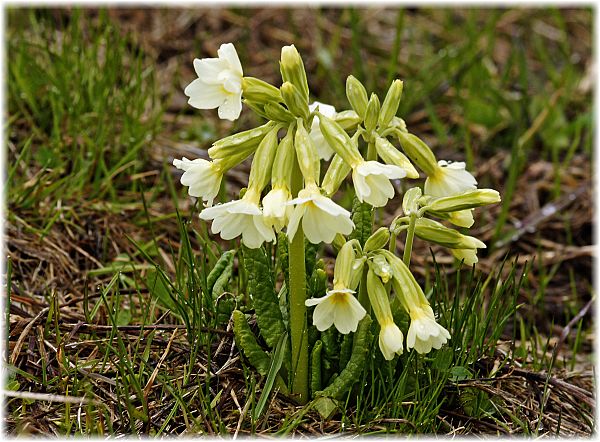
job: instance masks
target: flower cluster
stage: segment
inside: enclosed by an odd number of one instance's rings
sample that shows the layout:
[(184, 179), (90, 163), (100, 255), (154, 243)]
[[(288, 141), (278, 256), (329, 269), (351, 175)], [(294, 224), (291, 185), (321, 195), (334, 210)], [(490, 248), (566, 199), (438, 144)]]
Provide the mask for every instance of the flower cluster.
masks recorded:
[[(361, 120), (355, 111), (336, 112), (334, 107), (318, 102), (308, 103), (308, 87), (302, 61), (294, 46), (282, 48), (281, 69), (283, 84), (279, 89), (255, 78), (244, 76), (238, 56), (232, 44), (222, 44), (218, 52), (218, 58), (194, 60), (194, 66), (198, 77), (185, 90), (191, 105), (200, 109), (218, 108), (220, 117), (232, 120), (239, 117), (243, 102), (269, 121), (263, 126), (233, 135), (215, 142), (208, 152), (211, 160), (198, 159), (191, 161), (186, 158), (173, 160), (174, 166), (185, 171), (180, 182), (189, 188), (189, 194), (202, 199), (208, 206), (200, 213), (200, 218), (212, 221), (212, 233), (219, 233), (224, 240), (239, 237), (247, 247), (256, 248), (265, 242), (274, 241), (276, 233), (285, 228), (289, 238), (293, 239), (300, 226), (307, 239), (313, 243), (331, 243), (337, 234), (348, 235), (355, 228), (348, 211), (330, 199), (350, 171), (358, 199), (377, 207), (384, 206), (394, 195), (395, 191), (391, 181), (415, 173), (408, 161), (383, 164), (375, 160), (365, 160), (358, 147), (357, 139), (349, 137), (344, 127), (357, 126)], [(223, 175), (254, 153), (246, 195), (239, 200), (211, 207), (220, 187)], [(295, 163), (299, 167), (304, 185), (292, 195), (292, 179)], [(330, 159), (334, 155), (339, 158), (333, 160), (324, 178), (320, 181), (320, 161)]]
[[(403, 262), (391, 252), (381, 249), (369, 250), (368, 243), (363, 249), (355, 239), (345, 243), (339, 251), (334, 272), (334, 287), (325, 297), (306, 300), (306, 306), (316, 306), (313, 316), (314, 325), (321, 331), (334, 325), (340, 333), (345, 334), (356, 330), (359, 322), (366, 314), (366, 310), (353, 295), (366, 263), (367, 276), (366, 285), (369, 303), (380, 326), (379, 339), (379, 347), (385, 359), (390, 361), (397, 354), (401, 354), (404, 349), (404, 334), (395, 323), (390, 295), (385, 286), (390, 281), (400, 305), (395, 304), (394, 309), (402, 307), (409, 316), (411, 321), (406, 340), (406, 349), (414, 348), (418, 353), (427, 353), (432, 349), (438, 349), (450, 339), (450, 334), (446, 329), (437, 323), (432, 308), (412, 274)], [(378, 231), (375, 235), (380, 236), (383, 232), (389, 239), (389, 233)]]
[[(218, 109), (219, 118), (234, 120), (240, 116), (243, 105), (268, 121), (261, 126), (226, 137), (213, 143), (208, 151), (209, 159), (175, 159), (172, 165), (184, 171), (181, 180), (191, 196), (201, 198), (205, 205), (199, 217), (212, 222), (212, 232), (227, 240), (239, 237), (247, 248), (257, 248), (276, 239), (276, 234), (284, 230), (290, 242), (300, 234), (312, 243), (334, 243), (340, 247), (335, 266), (333, 288), (320, 297), (305, 300), (305, 306), (314, 306), (313, 323), (320, 332), (334, 325), (341, 334), (355, 332), (361, 319), (372, 311), (380, 325), (379, 348), (388, 361), (408, 347), (422, 354), (439, 348), (451, 338), (449, 332), (437, 323), (432, 308), (409, 269), (410, 256), (413, 236), (447, 247), (453, 255), (468, 266), (477, 262), (476, 249), (486, 247), (481, 241), (427, 217), (431, 216), (463, 228), (472, 227), (474, 208), (500, 201), (499, 193), (491, 189), (477, 189), (477, 182), (461, 162), (438, 161), (426, 143), (407, 131), (405, 122), (396, 115), (403, 91), (403, 81), (392, 81), (382, 103), (376, 94), (369, 95), (359, 80), (349, 75), (346, 84), (346, 93), (351, 109), (338, 111), (332, 106), (311, 100), (302, 58), (293, 45), (282, 47), (280, 65), (282, 84), (276, 87), (256, 78), (245, 76), (234, 46), (230, 43), (221, 45), (216, 58), (193, 60), (197, 77), (185, 90), (190, 105), (199, 109)], [(363, 244), (344, 238), (355, 229), (350, 212), (331, 199), (349, 175), (357, 201), (372, 207), (383, 207), (396, 193), (394, 182), (400, 179), (421, 177), (414, 164), (427, 176), (423, 188), (415, 187), (405, 192), (402, 205), (404, 214), (393, 221), (389, 229), (381, 228)], [(240, 199), (213, 205), (226, 172), (252, 156), (248, 186), (241, 192)], [(406, 338), (393, 319), (397, 309), (403, 309), (411, 320)], [(407, 235), (404, 260), (395, 255), (395, 238), (404, 231)], [(363, 298), (355, 296), (357, 290), (368, 295)], [(393, 237), (391, 250), (383, 249)], [(325, 174), (320, 173), (322, 164), (328, 165)], [(389, 298), (392, 289), (396, 297)]]

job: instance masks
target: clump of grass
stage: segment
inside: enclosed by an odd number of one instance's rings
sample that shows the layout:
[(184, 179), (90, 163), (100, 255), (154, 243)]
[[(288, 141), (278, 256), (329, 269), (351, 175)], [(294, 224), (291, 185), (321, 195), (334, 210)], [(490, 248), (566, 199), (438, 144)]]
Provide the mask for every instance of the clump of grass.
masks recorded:
[(100, 11), (95, 18), (78, 10), (67, 16), (58, 11), (13, 9), (8, 13), (8, 109), (11, 116), (9, 123), (9, 186), (9, 202), (22, 208), (35, 207), (42, 201), (51, 206), (59, 199), (79, 198), (82, 193), (89, 199), (95, 197), (116, 199), (118, 190), (129, 188), (136, 189), (136, 182), (126, 178), (143, 169), (145, 151), (159, 127), (162, 106), (158, 103), (154, 69), (146, 63), (143, 53), (132, 45), (132, 41), (111, 22), (106, 11)]

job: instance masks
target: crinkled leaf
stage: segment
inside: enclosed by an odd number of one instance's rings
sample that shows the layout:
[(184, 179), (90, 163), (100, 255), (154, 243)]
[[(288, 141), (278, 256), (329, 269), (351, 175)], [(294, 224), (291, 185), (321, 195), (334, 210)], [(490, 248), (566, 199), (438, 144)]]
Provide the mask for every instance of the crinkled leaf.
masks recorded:
[(275, 287), (270, 258), (263, 247), (252, 249), (244, 247), (244, 262), (248, 278), (248, 291), (252, 299), (256, 314), (261, 334), (267, 343), (271, 348), (275, 348), (280, 336), (286, 331), (279, 305), (279, 301), (276, 294)]

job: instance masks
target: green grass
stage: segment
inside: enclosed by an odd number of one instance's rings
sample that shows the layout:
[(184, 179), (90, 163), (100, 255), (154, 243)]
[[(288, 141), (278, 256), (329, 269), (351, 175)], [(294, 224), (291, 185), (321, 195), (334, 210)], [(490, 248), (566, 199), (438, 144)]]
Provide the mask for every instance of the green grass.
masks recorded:
[[(198, 206), (183, 210), (187, 196), (167, 163), (154, 181), (132, 180), (131, 175), (148, 170), (153, 139), (160, 131), (173, 140), (205, 147), (213, 139), (254, 123), (246, 114), (232, 128), (216, 124), (208, 112), (185, 111), (195, 116), (184, 129), (165, 128), (166, 101), (159, 91), (155, 61), (105, 12), (9, 9), (7, 14), (8, 104), (8, 221), (10, 229), (7, 286), (24, 290), (26, 278), (50, 278), (47, 264), (27, 274), (27, 259), (13, 259), (21, 230), (33, 238), (34, 249), (57, 232), (67, 231), (86, 238), (82, 209), (108, 204), (96, 213), (133, 213), (126, 223), (136, 232), (125, 249), (115, 250), (110, 225), (98, 257), (102, 265), (83, 269), (90, 280), (76, 282), (85, 295), (74, 304), (67, 290), (48, 288), (32, 294), (12, 291), (6, 309), (8, 331), (17, 321), (10, 305), (38, 314), (45, 307), (15, 357), (5, 389), (93, 399), (85, 405), (17, 398), (6, 399), (13, 433), (41, 432), (78, 435), (228, 433), (290, 433), (318, 427), (318, 415), (311, 407), (295, 411), (284, 398), (265, 395), (265, 381), (233, 347), (233, 338), (207, 289), (207, 276), (223, 252), (237, 245), (217, 242), (197, 218)], [(291, 21), (290, 32), (310, 68), (309, 81), (319, 100), (345, 110), (344, 78), (352, 73), (381, 97), (395, 76), (406, 81), (399, 115), (443, 158), (466, 161), (473, 170), (499, 156), (498, 172), (479, 175), (480, 186), (500, 189), (504, 200), (499, 208), (481, 212), (478, 221), (492, 255), (497, 240), (513, 236), (512, 221), (523, 219), (525, 204), (518, 199), (530, 183), (524, 178), (533, 163), (550, 163), (553, 174), (535, 191), (540, 205), (562, 198), (589, 177), (577, 175), (581, 158), (591, 159), (593, 124), (590, 92), (578, 89), (586, 68), (572, 59), (578, 41), (569, 37), (573, 18), (557, 8), (519, 11), (514, 33), (506, 23), (508, 10), (428, 9), (391, 11), (314, 9), (315, 39), (308, 45), (294, 9), (282, 12)], [(548, 383), (555, 370), (575, 370), (580, 358), (592, 359), (586, 338), (593, 324), (585, 316), (575, 321), (563, 345), (565, 355), (553, 357), (553, 325), (568, 325), (594, 294), (590, 283), (582, 282), (584, 270), (563, 260), (545, 261), (544, 231), (522, 237), (521, 254), (534, 249), (536, 260), (518, 265), (506, 246), (488, 273), (426, 264), (425, 290), (441, 322), (453, 335), (449, 345), (424, 357), (408, 351), (392, 362), (383, 361), (376, 347), (372, 350), (368, 369), (323, 432), (388, 433), (447, 433), (464, 424), (463, 432), (545, 434), (539, 423), (554, 411), (541, 404), (535, 416), (514, 406), (518, 388), (500, 378), (519, 365), (544, 377), (536, 383), (541, 398), (553, 396), (553, 406), (572, 399)], [(575, 215), (565, 211), (552, 239), (569, 246), (587, 245)], [(253, 311), (245, 299), (247, 278), (239, 252), (227, 291), (244, 310)], [(248, 75), (260, 76), (250, 63), (254, 58), (249, 26), (235, 43)], [(272, 41), (261, 56), (265, 70), (276, 72), (280, 41)], [(178, 62), (190, 64), (194, 56), (206, 56), (204, 42), (212, 37), (204, 32)], [(256, 11), (241, 9), (228, 11), (237, 23), (248, 24)], [(549, 310), (556, 298), (554, 286), (566, 283), (560, 311)], [(583, 427), (593, 429), (593, 417), (588, 407), (578, 410)], [(7, 341), (7, 360), (21, 330), (15, 326), (16, 334)], [(590, 9), (581, 11), (583, 24), (592, 27)], [(377, 26), (386, 30), (386, 40), (372, 35)], [(237, 191), (231, 182), (222, 190), (223, 197)], [(509, 44), (510, 52), (500, 57), (499, 44)], [(505, 396), (491, 393), (491, 388), (505, 388)], [(534, 22), (551, 28), (538, 32)], [(399, 317), (405, 331), (408, 319)]]
[(125, 178), (144, 169), (147, 149), (160, 126), (162, 104), (158, 101), (154, 70), (141, 51), (132, 49), (132, 41), (119, 33), (104, 11), (94, 20), (75, 9), (70, 18), (61, 15), (57, 24), (50, 11), (36, 11), (8, 10), (8, 82), (9, 138), (14, 141), (18, 159), (11, 163), (9, 202), (23, 208), (36, 207), (42, 200), (51, 207), (59, 199), (79, 198), (83, 193), (89, 198), (118, 199), (118, 190), (139, 190), (136, 181), (131, 182)]

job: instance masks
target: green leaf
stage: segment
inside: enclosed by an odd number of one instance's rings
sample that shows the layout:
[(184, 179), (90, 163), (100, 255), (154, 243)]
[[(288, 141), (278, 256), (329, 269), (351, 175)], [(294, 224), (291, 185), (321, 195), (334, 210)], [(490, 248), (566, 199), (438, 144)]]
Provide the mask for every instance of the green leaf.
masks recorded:
[(122, 326), (129, 325), (131, 321), (132, 317), (131, 309), (127, 309), (123, 308), (124, 309), (119, 309), (119, 310), (116, 315), (116, 323), (118, 326)]
[(362, 246), (363, 246), (372, 233), (373, 217), (373, 213), (372, 206), (366, 203), (361, 203), (356, 196), (353, 200), (352, 216), (352, 220), (355, 224), (355, 228), (349, 237), (349, 240), (353, 239), (357, 239)]
[(221, 324), (225, 323), (229, 320), (231, 313), (235, 307), (235, 300), (231, 294), (227, 294), (223, 296), (230, 281), (233, 273), (233, 268), (235, 251), (230, 250), (224, 253), (217, 262), (207, 278), (207, 288), (210, 292), (215, 305), (216, 315), (216, 320), (217, 324)]
[(277, 248), (278, 258), (282, 272), (283, 272), (286, 286), (289, 286), (289, 262), (288, 239), (285, 233), (279, 232), (277, 240)]
[(324, 420), (330, 419), (334, 413), (338, 408), (335, 401), (328, 397), (318, 397), (314, 402), (314, 406)]
[(340, 346), (338, 340), (340, 335), (334, 327), (330, 327), (322, 333), (320, 338), (323, 346), (322, 357), (322, 382), (327, 383), (333, 374), (333, 373), (337, 371), (338, 367), (340, 352)]
[(465, 367), (461, 366), (455, 366), (450, 369), (450, 375), (449, 380), (453, 382), (456, 382), (461, 380), (472, 379), (473, 376), (470, 370)]
[(267, 353), (261, 348), (252, 332), (244, 314), (240, 310), (235, 310), (233, 313), (235, 342), (239, 349), (243, 351), (244, 354), (251, 364), (255, 367), (259, 374), (264, 376), (268, 374), (271, 363), (271, 360)]
[(230, 250), (223, 253), (207, 277), (207, 291), (212, 294), (213, 298), (215, 298), (222, 294), (225, 286), (231, 277), (233, 269), (233, 263), (235, 252), (235, 250)]
[(284, 359), (286, 353), (288, 340), (288, 333), (284, 332), (279, 338), (270, 364), (266, 381), (260, 398), (254, 411), (254, 420), (258, 419), (262, 413), (276, 380), (278, 381), (278, 386), (287, 392), (287, 389), (278, 374)]
[(244, 262), (248, 278), (248, 291), (252, 298), (261, 334), (267, 343), (271, 348), (275, 347), (281, 335), (286, 331), (279, 306), (279, 302), (275, 290), (275, 285), (271, 267), (270, 258), (263, 247), (251, 249), (244, 246), (243, 250), (244, 254)]
[(354, 338), (353, 352), (346, 366), (329, 386), (323, 390), (316, 393), (316, 396), (324, 396), (339, 400), (343, 398), (344, 394), (350, 390), (355, 382), (359, 379), (367, 361), (367, 356), (369, 352), (372, 339), (371, 326), (372, 321), (370, 316), (366, 315), (360, 322)]
[(322, 363), (322, 342), (318, 339), (313, 347), (310, 358), (310, 387), (311, 395), (314, 396), (317, 391), (321, 390), (322, 386), (322, 369), (321, 371)]
[(152, 269), (148, 271), (148, 275), (145, 280), (145, 284), (152, 296), (158, 299), (161, 304), (173, 312), (177, 314), (179, 310), (177, 305), (173, 298), (171, 291), (157, 270)]
[(347, 364), (350, 359), (352, 352), (353, 340), (353, 336), (349, 334), (344, 334), (346, 335), (342, 335), (342, 340), (340, 348), (339, 359), (339, 369), (342, 370)]

